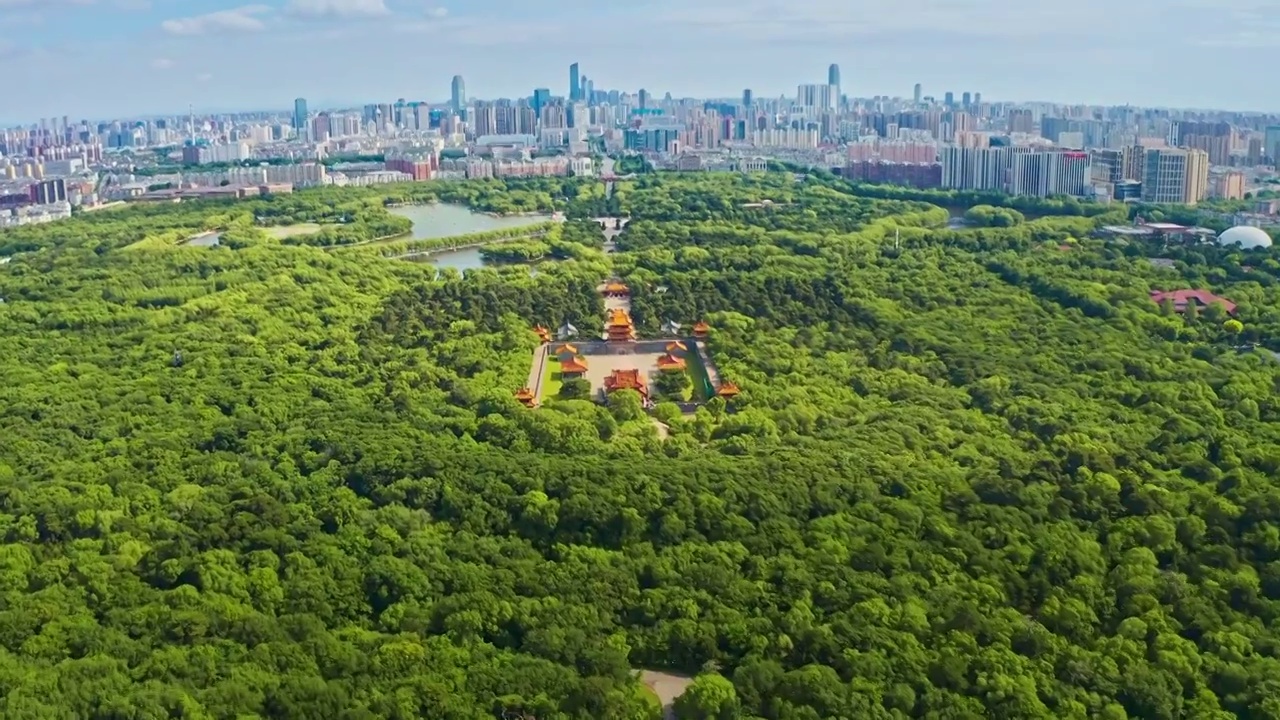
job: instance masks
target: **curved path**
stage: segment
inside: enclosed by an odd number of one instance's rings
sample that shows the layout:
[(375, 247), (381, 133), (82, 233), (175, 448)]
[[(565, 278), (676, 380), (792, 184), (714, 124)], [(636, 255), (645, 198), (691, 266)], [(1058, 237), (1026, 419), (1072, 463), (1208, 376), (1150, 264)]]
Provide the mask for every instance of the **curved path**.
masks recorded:
[(676, 720), (674, 709), (674, 700), (682, 695), (692, 682), (692, 677), (657, 671), (643, 670), (638, 673), (640, 680), (657, 695), (662, 705), (664, 720)]

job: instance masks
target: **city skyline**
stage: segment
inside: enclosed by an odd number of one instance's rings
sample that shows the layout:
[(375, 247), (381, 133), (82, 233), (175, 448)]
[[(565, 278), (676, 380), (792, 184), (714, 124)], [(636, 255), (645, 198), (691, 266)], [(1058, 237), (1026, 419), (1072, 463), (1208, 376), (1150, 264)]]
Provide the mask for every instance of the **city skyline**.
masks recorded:
[[(26, 123), (43, 116), (104, 117), (161, 114), (194, 105), (198, 112), (225, 112), (284, 107), (290, 97), (306, 97), (317, 107), (351, 105), (389, 96), (445, 101), (453, 75), (463, 75), (471, 97), (521, 97), (544, 85), (561, 95), (567, 66), (576, 61), (598, 89), (648, 90), (656, 96), (735, 97), (747, 86), (760, 98), (790, 94), (798, 83), (822, 82), (829, 64), (840, 65), (845, 95), (910, 97), (914, 83), (923, 83), (926, 95), (978, 90), (989, 100), (1265, 111), (1280, 110), (1280, 89), (1253, 79), (1248, 58), (1280, 43), (1280, 22), (1261, 0), (1226, 8), (1203, 0), (1117, 5), (1088, 0), (1070, 8), (1020, 6), (1009, 0), (907, 0), (911, 11), (884, 17), (867, 2), (823, 0), (800, 2), (710, 0), (692, 9), (661, 0), (639, 6), (534, 0), (514, 6), (504, 0), (478, 0), (454, 6), (409, 0), (277, 0), (249, 5), (217, 0), (80, 0), (48, 4), (10, 0), (0, 4), (0, 60), (41, 70), (14, 74), (1, 123)], [(467, 58), (466, 62), (409, 63), (395, 55), (429, 43), (435, 58)], [(1167, 43), (1135, 42), (1143, 34), (1177, 40)]]

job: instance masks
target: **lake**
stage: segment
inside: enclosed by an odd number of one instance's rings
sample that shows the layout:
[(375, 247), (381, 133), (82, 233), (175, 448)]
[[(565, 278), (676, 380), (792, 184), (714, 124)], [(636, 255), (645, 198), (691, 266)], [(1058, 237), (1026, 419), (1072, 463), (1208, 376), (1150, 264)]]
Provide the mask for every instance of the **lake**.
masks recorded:
[(219, 245), (221, 241), (221, 233), (213, 232), (208, 232), (188, 239), (185, 244), (189, 246), (202, 247), (213, 247)]
[[(387, 209), (392, 214), (407, 218), (413, 222), (412, 237), (416, 239), (443, 238), (502, 229), (536, 225), (549, 220), (549, 216), (540, 215), (499, 217), (473, 211), (463, 206), (447, 204), (431, 204), (400, 207)], [(439, 267), (451, 267), (461, 272), (482, 267), (485, 263), (481, 257), (479, 246), (431, 253), (412, 259), (435, 263)]]

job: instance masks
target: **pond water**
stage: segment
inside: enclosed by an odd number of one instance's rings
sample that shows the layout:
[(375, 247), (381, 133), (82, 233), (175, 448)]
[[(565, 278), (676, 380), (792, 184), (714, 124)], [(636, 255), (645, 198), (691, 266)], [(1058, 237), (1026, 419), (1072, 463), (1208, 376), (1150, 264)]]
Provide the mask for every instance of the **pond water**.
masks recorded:
[[(447, 204), (433, 204), (401, 207), (388, 209), (391, 214), (410, 219), (413, 223), (412, 237), (416, 239), (427, 239), (442, 238), (501, 229), (530, 226), (545, 222), (550, 217), (541, 215), (499, 217), (475, 212), (463, 206)], [(410, 257), (416, 261), (431, 262), (442, 268), (451, 267), (461, 272), (485, 266), (478, 246), (453, 250), (446, 250)]]
[(219, 245), (221, 240), (221, 233), (211, 232), (193, 237), (187, 240), (186, 245), (200, 247), (211, 247)]

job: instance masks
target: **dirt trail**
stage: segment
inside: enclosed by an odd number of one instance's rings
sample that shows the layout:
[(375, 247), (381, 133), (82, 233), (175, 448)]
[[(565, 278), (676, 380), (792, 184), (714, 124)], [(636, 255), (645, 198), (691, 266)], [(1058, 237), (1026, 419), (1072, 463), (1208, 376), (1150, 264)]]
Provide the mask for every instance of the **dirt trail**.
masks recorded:
[(644, 670), (639, 673), (639, 677), (644, 684), (653, 690), (662, 704), (665, 720), (676, 720), (673, 704), (676, 698), (683, 694), (692, 682), (691, 677), (656, 671)]

